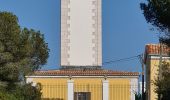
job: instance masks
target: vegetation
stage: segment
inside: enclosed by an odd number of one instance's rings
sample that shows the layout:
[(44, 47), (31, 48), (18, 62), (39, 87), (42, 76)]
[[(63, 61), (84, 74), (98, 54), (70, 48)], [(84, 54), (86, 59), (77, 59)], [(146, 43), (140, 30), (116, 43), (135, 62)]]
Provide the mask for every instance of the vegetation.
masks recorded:
[(17, 99), (13, 94), (9, 94), (9, 93), (4, 91), (0, 91), (0, 100), (17, 100)]
[(160, 41), (168, 45), (169, 47), (170, 45), (170, 0), (147, 0), (147, 3), (141, 3), (141, 8), (145, 17), (146, 21), (151, 24), (159, 30), (159, 31), (162, 35), (160, 37)]
[(33, 87), (32, 84), (24, 84), (26, 85), (18, 86), (13, 94), (14, 94), (17, 99), (18, 100), (41, 100), (41, 91), (40, 93), (41, 89), (41, 85), (39, 83), (37, 86)]
[[(141, 8), (143, 11), (143, 13), (147, 22), (151, 24), (160, 32), (160, 36), (159, 38), (160, 42), (165, 44), (169, 46), (170, 48), (170, 0), (147, 0), (147, 3), (141, 3)], [(161, 67), (162, 71), (163, 69), (162, 78), (160, 79), (158, 78), (155, 82), (156, 87), (157, 85), (156, 93), (158, 93), (158, 99), (165, 100), (170, 100), (167, 98), (170, 98), (170, 95), (167, 94), (170, 94), (170, 69), (169, 71), (168, 66), (170, 66), (170, 64), (164, 62)]]
[(44, 65), (47, 61), (49, 54), (48, 44), (44, 41), (44, 36), (39, 32), (41, 31), (36, 31), (32, 29), (23, 28), (23, 29), (19, 26), (17, 17), (11, 13), (7, 12), (0, 12), (0, 100), (39, 100), (40, 95), (41, 95), (40, 91), (41, 90), (36, 87), (31, 86), (31, 84), (26, 84), (24, 80), (25, 75), (27, 75), (38, 69), (40, 69), (42, 65)]
[(40, 85), (34, 86), (36, 87), (32, 86), (32, 85), (30, 82), (29, 84), (25, 84), (20, 86), (18, 84), (16, 88), (11, 91), (12, 90), (8, 91), (10, 90), (1, 90), (0, 93), (0, 100), (41, 100), (41, 92), (40, 92), (41, 90)]
[(135, 93), (135, 100), (142, 100), (142, 95), (139, 93)]
[(170, 68), (168, 68), (170, 65), (170, 63), (164, 62), (163, 61), (162, 68), (162, 78), (160, 79), (158, 78), (155, 82), (156, 87), (157, 85), (156, 92), (157, 93), (161, 96), (161, 100), (169, 100), (170, 96), (170, 84), (169, 86), (170, 82)]

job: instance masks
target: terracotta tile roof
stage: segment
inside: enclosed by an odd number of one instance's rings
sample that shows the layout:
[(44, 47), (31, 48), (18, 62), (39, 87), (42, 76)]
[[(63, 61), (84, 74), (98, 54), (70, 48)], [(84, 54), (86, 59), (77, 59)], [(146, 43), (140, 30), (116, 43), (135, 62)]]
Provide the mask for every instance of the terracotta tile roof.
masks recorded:
[[(159, 55), (160, 53), (160, 44), (147, 44), (145, 48), (145, 54), (148, 55)], [(170, 52), (170, 48), (165, 45), (162, 45), (163, 50), (162, 48), (162, 54), (164, 55), (168, 55)]]
[(34, 75), (39, 76), (66, 76), (70, 75), (75, 76), (102, 76), (106, 75), (111, 76), (137, 76), (140, 74), (137, 72), (124, 72), (109, 70), (104, 70), (100, 69), (102, 70), (52, 70), (40, 71), (36, 71), (34, 74)]

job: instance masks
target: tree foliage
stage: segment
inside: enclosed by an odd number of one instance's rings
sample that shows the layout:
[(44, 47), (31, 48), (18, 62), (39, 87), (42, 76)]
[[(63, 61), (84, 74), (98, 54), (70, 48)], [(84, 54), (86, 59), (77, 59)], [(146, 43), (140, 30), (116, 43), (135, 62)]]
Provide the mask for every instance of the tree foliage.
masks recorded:
[(162, 32), (161, 38), (160, 36), (160, 41), (163, 41), (161, 42), (168, 44), (166, 45), (170, 46), (170, 0), (147, 0), (147, 3), (141, 3), (141, 8), (145, 17), (146, 21), (149, 23), (150, 23), (158, 29), (161, 34)]
[(2, 90), (1, 88), (0, 93), (0, 100), (41, 100), (41, 91), (40, 93), (41, 89), (41, 85), (39, 84), (35, 85), (37, 86), (32, 86), (32, 85), (30, 82), (29, 84), (19, 85), (16, 86), (14, 90), (10, 91), (4, 90), (4, 89)]
[(15, 82), (21, 80), (18, 78), (22, 75), (25, 75), (38, 69), (44, 64), (47, 62), (48, 54), (49, 51), (47, 43), (45, 43), (44, 38), (44, 36), (39, 32), (41, 31), (36, 31), (32, 29), (30, 30), (26, 28), (22, 29), (20, 27), (18, 23), (18, 18), (14, 15), (12, 13), (6, 12), (0, 12), (0, 80), (3, 81)]
[(160, 79), (158, 78), (154, 83), (157, 87), (155, 91), (157, 92), (155, 93), (159, 93), (158, 94), (161, 98), (161, 100), (169, 100), (170, 96), (170, 63), (164, 62), (163, 61), (162, 68), (162, 78)]
[(14, 95), (9, 93), (5, 91), (0, 91), (0, 100), (18, 100)]
[[(170, 47), (170, 0), (147, 0), (147, 3), (141, 3), (141, 8), (145, 17), (146, 21), (151, 24), (155, 27), (156, 27), (159, 32), (160, 32), (161, 36), (159, 37), (160, 41), (161, 42), (162, 42)], [(170, 66), (170, 64), (164, 62), (162, 68), (163, 69), (162, 74), (163, 78), (159, 79), (158, 78), (155, 82), (156, 87), (157, 85), (156, 93), (158, 93), (158, 100), (162, 95), (162, 100), (169, 100), (170, 96), (169, 93), (170, 95), (170, 69), (169, 71), (168, 66)]]
[(32, 86), (32, 85), (30, 82), (29, 84), (25, 84), (17, 87), (15, 91), (16, 92), (11, 93), (15, 96), (16, 99), (17, 97), (17, 100), (41, 100), (41, 91), (40, 93), (41, 89), (41, 85), (39, 84), (35, 85), (37, 86)]
[(41, 95), (40, 91), (41, 90), (36, 87), (34, 87), (30, 84), (23, 83), (22, 80), (24, 80), (25, 75), (27, 75), (38, 69), (40, 69), (42, 65), (44, 65), (47, 61), (49, 54), (48, 44), (45, 42), (44, 37), (40, 32), (41, 31), (36, 31), (32, 29), (22, 28), (19, 25), (17, 16), (9, 12), (0, 12), (0, 100), (40, 100)]

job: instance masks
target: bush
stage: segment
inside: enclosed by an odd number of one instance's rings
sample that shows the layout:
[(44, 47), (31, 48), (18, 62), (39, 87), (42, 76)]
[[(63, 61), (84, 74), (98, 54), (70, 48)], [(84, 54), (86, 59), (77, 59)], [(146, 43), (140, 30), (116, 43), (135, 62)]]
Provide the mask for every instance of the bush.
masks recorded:
[(14, 95), (4, 91), (0, 91), (0, 100), (18, 100)]
[(142, 100), (142, 95), (141, 94), (136, 92), (135, 95), (135, 100)]
[(38, 85), (34, 87), (35, 86), (32, 86), (31, 82), (30, 84), (26, 84), (21, 86), (17, 86), (17, 87), (14, 94), (17, 99), (20, 100), (41, 100), (41, 91), (40, 93), (41, 89), (41, 85), (39, 83)]
[(37, 84), (36, 86), (32, 86), (32, 84), (30, 83), (28, 84), (20, 85), (16, 85), (15, 88), (16, 89), (8, 90), (8, 88), (4, 89), (6, 88), (0, 87), (0, 100), (41, 100), (41, 91), (40, 93), (41, 89), (41, 84)]
[(170, 99), (170, 63), (166, 62), (163, 62), (162, 67), (162, 77), (159, 79), (158, 77), (157, 81), (156, 79), (154, 83), (156, 86), (156, 90), (155, 91), (158, 95), (158, 99), (165, 100), (170, 100), (169, 97)]

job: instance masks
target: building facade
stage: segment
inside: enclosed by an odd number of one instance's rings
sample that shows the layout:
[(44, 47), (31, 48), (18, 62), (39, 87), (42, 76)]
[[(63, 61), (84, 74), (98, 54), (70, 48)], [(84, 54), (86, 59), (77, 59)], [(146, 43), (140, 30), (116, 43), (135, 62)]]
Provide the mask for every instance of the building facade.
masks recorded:
[(125, 72), (109, 70), (105, 70), (101, 68), (102, 64), (102, 22), (101, 10), (102, 8), (102, 0), (61, 0), (61, 68), (62, 69), (58, 70), (36, 71), (33, 75), (26, 76), (27, 83), (33, 83), (34, 86), (39, 82), (42, 86), (42, 99), (45, 100), (135, 100), (135, 95), (138, 91), (138, 81), (139, 73), (135, 72)]
[(135, 95), (138, 91), (138, 81), (139, 73), (133, 72), (121, 72), (109, 70), (58, 70), (49, 70), (47, 71), (38, 71), (34, 73), (36, 74), (29, 76), (27, 76), (27, 83), (33, 82), (33, 85), (36, 85), (37, 83), (41, 83), (42, 87), (42, 100), (135, 100)]
[[(144, 60), (146, 68), (146, 88), (147, 100), (156, 100), (158, 99), (158, 95), (155, 92), (156, 86), (154, 85), (154, 81), (158, 78), (159, 72), (160, 57), (162, 54), (162, 61), (166, 61), (169, 62), (170, 60), (169, 54), (170, 48), (168, 48), (168, 47), (164, 45), (163, 44), (161, 48), (160, 45), (161, 44), (148, 44), (147, 46), (146, 44), (145, 51), (145, 56)], [(160, 52), (161, 50), (162, 52), (162, 53)], [(162, 51), (161, 49), (162, 48)]]
[(88, 67), (92, 66), (93, 67), (99, 66), (100, 68), (102, 65), (102, 15), (101, 17), (102, 9), (102, 0), (61, 0), (61, 66), (64, 67), (69, 67), (67, 66), (74, 67), (82, 67), (80, 66)]

